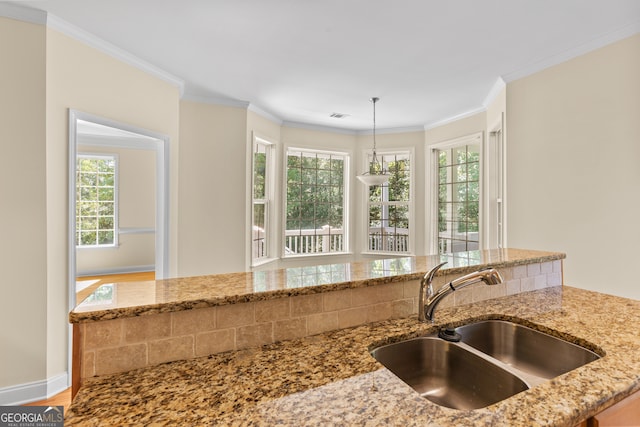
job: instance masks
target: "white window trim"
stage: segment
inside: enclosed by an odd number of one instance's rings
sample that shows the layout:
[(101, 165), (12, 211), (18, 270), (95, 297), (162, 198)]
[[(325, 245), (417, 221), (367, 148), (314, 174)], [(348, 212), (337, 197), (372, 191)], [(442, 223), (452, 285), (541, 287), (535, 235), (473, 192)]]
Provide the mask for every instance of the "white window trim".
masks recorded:
[[(507, 193), (506, 189), (507, 177), (506, 151), (504, 117), (504, 113), (502, 113), (499, 120), (490, 128), (485, 146), (485, 180), (486, 184), (485, 201), (488, 210), (485, 216), (485, 229), (487, 233), (496, 233), (492, 238), (487, 234), (485, 234), (485, 249), (507, 248)], [(496, 244), (492, 244), (492, 240), (495, 240)], [(495, 197), (495, 203), (491, 200)]]
[[(250, 267), (256, 267), (261, 266), (278, 260), (277, 238), (277, 213), (274, 208), (279, 204), (275, 201), (276, 195), (276, 185), (275, 181), (276, 173), (276, 167), (277, 143), (266, 137), (254, 131), (252, 134), (252, 140), (250, 154), (250, 171), (251, 177), (250, 181), (249, 232)], [(253, 258), (253, 234), (252, 229), (254, 222), (254, 199), (253, 195), (254, 183), (254, 152), (256, 144), (261, 144), (265, 146), (267, 150), (267, 167), (265, 179), (265, 194), (266, 198), (265, 209), (267, 210), (266, 229), (265, 233), (267, 244), (267, 257), (259, 258)]]
[[(120, 162), (118, 153), (105, 153), (83, 152), (77, 152), (77, 159), (83, 158), (94, 159), (115, 159), (114, 174), (114, 232), (113, 243), (109, 244), (83, 245), (74, 245), (77, 250), (111, 249), (119, 247), (119, 233), (120, 235), (119, 226), (119, 168)], [(78, 184), (76, 179), (76, 181), (76, 187)], [(77, 195), (76, 197), (76, 204), (77, 202)]]
[(484, 237), (485, 232), (484, 228), (485, 192), (485, 175), (484, 166), (485, 145), (483, 136), (484, 132), (475, 133), (429, 145), (426, 151), (426, 163), (427, 167), (426, 180), (426, 201), (427, 223), (426, 228), (427, 236), (426, 240), (427, 244), (427, 254), (438, 255), (438, 194), (435, 188), (435, 183), (438, 182), (438, 158), (435, 154), (435, 150), (443, 150), (452, 148), (457, 146), (479, 144), (480, 162), (480, 189), (481, 193), (479, 211), (479, 224), (483, 225), (479, 228), (479, 248), (485, 248)]
[[(400, 147), (394, 148), (376, 149), (377, 155), (397, 154), (408, 153), (410, 158), (410, 191), (409, 214), (409, 248), (408, 252), (383, 251), (370, 251), (368, 248), (368, 229), (369, 223), (368, 200), (369, 195), (368, 186), (365, 186), (365, 190), (362, 193), (362, 197), (361, 201), (363, 208), (363, 224), (361, 228), (362, 234), (360, 241), (361, 254), (366, 255), (410, 256), (415, 254), (415, 179), (416, 172), (415, 151), (415, 147)], [(370, 149), (363, 149), (361, 159), (362, 159), (361, 170), (369, 170), (368, 160), (369, 160)]]
[[(353, 156), (353, 152), (338, 149), (316, 148), (305, 147), (304, 145), (290, 145), (288, 144), (283, 147), (282, 178), (282, 185), (281, 187), (283, 195), (281, 205), (282, 209), (280, 235), (282, 240), (280, 246), (280, 258), (283, 260), (289, 260), (305, 258), (323, 258), (335, 256), (341, 256), (353, 254), (350, 251), (351, 236), (349, 224), (350, 224), (350, 216), (351, 164)], [(343, 233), (343, 250), (339, 252), (335, 252), (304, 254), (285, 254), (285, 247), (286, 239), (285, 235), (287, 226), (287, 158), (289, 151), (300, 151), (321, 154), (340, 155), (345, 157), (343, 169)]]

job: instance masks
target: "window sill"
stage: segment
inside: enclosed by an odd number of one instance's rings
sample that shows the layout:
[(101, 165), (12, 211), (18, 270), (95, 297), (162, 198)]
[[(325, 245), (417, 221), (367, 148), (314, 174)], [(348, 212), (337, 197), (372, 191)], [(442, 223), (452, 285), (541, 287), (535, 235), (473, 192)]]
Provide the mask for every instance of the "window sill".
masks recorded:
[(322, 258), (329, 257), (346, 256), (353, 255), (353, 252), (332, 252), (328, 253), (324, 253), (304, 254), (295, 254), (283, 255), (282, 260), (292, 259), (309, 258)]
[(267, 258), (263, 259), (260, 259), (252, 262), (251, 267), (253, 268), (262, 266), (278, 261), (278, 258)]
[(360, 255), (372, 256), (388, 256), (401, 257), (414, 256), (414, 252), (402, 252), (380, 251), (364, 251), (360, 253), (362, 254)]

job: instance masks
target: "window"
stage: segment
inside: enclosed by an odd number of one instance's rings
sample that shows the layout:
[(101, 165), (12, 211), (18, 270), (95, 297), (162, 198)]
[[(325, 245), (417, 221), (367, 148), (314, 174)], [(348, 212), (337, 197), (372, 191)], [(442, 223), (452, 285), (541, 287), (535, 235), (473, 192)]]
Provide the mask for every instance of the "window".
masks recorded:
[(475, 250), (479, 249), (480, 216), (480, 165), (481, 135), (475, 135), (469, 138), (464, 138), (456, 143), (445, 148), (435, 149), (434, 153), (437, 160), (437, 192), (438, 196), (437, 209), (437, 234), (438, 252), (442, 254)]
[(80, 247), (113, 246), (117, 245), (117, 158), (113, 155), (89, 155), (79, 154), (77, 158), (76, 197), (76, 245)]
[(273, 176), (271, 158), (272, 144), (263, 139), (254, 136), (253, 151), (253, 186), (252, 209), (252, 258), (254, 263), (270, 258), (270, 237), (271, 233), (270, 220), (272, 181)]
[(344, 153), (326, 152), (290, 148), (287, 152), (286, 228), (284, 239), (284, 256), (337, 253), (348, 251), (345, 225), (345, 178), (347, 171), (348, 155)]
[[(383, 168), (388, 170), (390, 177), (388, 182), (382, 185), (369, 186), (368, 209), (368, 228), (367, 232), (368, 238), (367, 250), (371, 252), (399, 252), (406, 253), (410, 252), (410, 222), (411, 200), (411, 156), (409, 152), (399, 152), (395, 153), (385, 153), (378, 156)], [(372, 159), (370, 154), (368, 161), (370, 163)]]

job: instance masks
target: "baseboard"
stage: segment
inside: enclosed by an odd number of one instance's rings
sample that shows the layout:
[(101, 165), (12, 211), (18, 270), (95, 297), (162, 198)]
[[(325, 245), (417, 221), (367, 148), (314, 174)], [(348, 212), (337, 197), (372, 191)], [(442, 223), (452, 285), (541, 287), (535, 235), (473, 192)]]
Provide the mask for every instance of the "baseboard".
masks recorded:
[(109, 275), (129, 273), (150, 272), (155, 271), (155, 265), (140, 265), (136, 266), (120, 267), (113, 268), (101, 269), (78, 271), (76, 274), (77, 277), (85, 277), (96, 276)]
[(0, 388), (0, 406), (20, 405), (41, 400), (47, 399), (65, 390), (69, 387), (69, 376), (66, 372), (44, 380)]

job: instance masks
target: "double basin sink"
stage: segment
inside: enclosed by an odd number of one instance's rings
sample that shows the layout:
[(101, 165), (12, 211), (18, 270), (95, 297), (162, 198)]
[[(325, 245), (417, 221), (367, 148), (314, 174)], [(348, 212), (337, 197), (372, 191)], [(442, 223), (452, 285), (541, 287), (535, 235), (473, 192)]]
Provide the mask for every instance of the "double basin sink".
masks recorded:
[(491, 405), (600, 358), (598, 354), (586, 348), (516, 323), (500, 320), (486, 320), (443, 331), (439, 334), (428, 335), (378, 347), (371, 351), (372, 356), (426, 399), (442, 406), (457, 409), (477, 409)]

